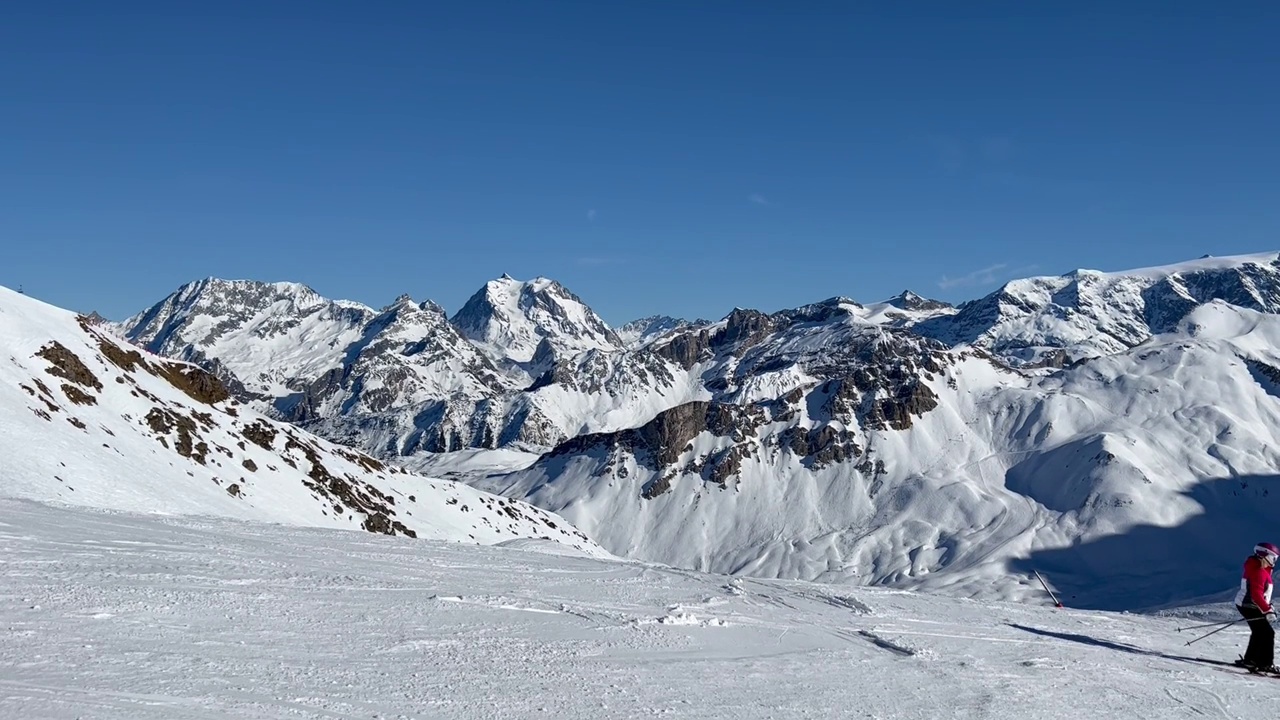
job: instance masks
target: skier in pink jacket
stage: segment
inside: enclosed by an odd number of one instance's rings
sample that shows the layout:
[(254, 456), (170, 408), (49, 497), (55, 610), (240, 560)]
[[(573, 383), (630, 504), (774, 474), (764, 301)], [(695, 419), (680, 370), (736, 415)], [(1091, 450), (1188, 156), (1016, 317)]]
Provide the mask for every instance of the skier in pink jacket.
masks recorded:
[(1280, 555), (1280, 548), (1271, 543), (1262, 542), (1255, 546), (1253, 555), (1245, 560), (1240, 588), (1234, 601), (1238, 609), (1250, 627), (1251, 635), (1245, 654), (1236, 664), (1257, 671), (1280, 672), (1274, 665), (1274, 644), (1275, 632), (1271, 624), (1277, 618), (1271, 602), (1272, 590), (1272, 571)]

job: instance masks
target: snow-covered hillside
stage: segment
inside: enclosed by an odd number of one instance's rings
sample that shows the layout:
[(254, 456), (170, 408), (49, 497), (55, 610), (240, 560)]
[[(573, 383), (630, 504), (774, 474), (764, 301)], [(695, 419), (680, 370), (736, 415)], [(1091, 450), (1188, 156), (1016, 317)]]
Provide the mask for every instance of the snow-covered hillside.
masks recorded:
[[(1185, 642), (1213, 628), (1179, 632), (1177, 628), (1235, 618), (1226, 603), (1198, 609), (1188, 618), (1054, 609), (1038, 586), (1022, 586), (1018, 602), (977, 602), (888, 590), (718, 576), (544, 551), (558, 546), (519, 540), (513, 547), (482, 547), (211, 519), (139, 517), (0, 500), (0, 627), (0, 718), (127, 720), (402, 718), (556, 718), (571, 720), (658, 717), (738, 720), (818, 718), (1266, 718), (1280, 695), (1280, 680), (1256, 677), (1223, 665), (1243, 649), (1247, 634), (1238, 624), (1188, 647)], [(1096, 582), (1125, 584), (1124, 568)]]
[(587, 548), (593, 545), (560, 519), (517, 501), (491, 496), (462, 485), (424, 478), (267, 418), (231, 398), (218, 380), (196, 366), (151, 356), (121, 342), (86, 319), (0, 287), (0, 342), (7, 356), (0, 367), (0, 495), (108, 508), (168, 513), (218, 515), (263, 521), (356, 529), (437, 539), (492, 543), (520, 537), (550, 536), (557, 541)]

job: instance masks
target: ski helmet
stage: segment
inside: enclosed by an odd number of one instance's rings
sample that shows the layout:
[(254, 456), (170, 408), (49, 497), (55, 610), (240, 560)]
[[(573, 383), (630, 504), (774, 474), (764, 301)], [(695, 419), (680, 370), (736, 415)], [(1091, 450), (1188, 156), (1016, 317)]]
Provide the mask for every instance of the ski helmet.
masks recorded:
[(1254, 551), (1255, 555), (1268, 561), (1268, 564), (1275, 565), (1278, 558), (1280, 558), (1280, 549), (1274, 544), (1267, 542), (1263, 542), (1256, 545)]

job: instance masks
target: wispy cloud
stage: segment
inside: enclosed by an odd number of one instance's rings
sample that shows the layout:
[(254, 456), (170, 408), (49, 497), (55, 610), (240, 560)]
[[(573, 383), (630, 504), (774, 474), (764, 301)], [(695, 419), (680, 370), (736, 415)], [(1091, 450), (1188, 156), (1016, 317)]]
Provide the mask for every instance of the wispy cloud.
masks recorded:
[(597, 211), (594, 209), (589, 209), (586, 213), (586, 217), (589, 222), (594, 222), (597, 216)]
[(992, 285), (1012, 279), (1029, 277), (1033, 275), (1039, 266), (1033, 264), (1010, 269), (1008, 263), (1000, 263), (971, 272), (963, 276), (953, 278), (944, 275), (938, 282), (938, 288), (945, 290), (956, 288), (973, 287)]
[(1005, 263), (1000, 263), (967, 274), (956, 278), (945, 276), (938, 282), (938, 287), (945, 290), (960, 287), (969, 287), (996, 283), (998, 273), (1004, 270), (1009, 266)]
[(771, 206), (774, 204), (760, 194), (756, 193), (752, 193), (748, 198), (751, 203), (762, 206)]

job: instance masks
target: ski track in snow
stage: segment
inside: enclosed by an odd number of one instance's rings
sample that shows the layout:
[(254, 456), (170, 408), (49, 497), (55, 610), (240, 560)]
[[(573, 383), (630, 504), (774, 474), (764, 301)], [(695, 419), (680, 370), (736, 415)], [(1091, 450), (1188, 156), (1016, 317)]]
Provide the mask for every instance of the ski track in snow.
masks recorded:
[(1242, 649), (1246, 631), (1234, 627), (1187, 648), (1186, 618), (1057, 610), (1046, 604), (983, 602), (892, 590), (719, 576), (646, 564), (553, 554), (527, 548), (483, 547), (209, 518), (145, 516), (0, 499), (0, 718), (90, 718), (144, 720), (239, 718), (827, 718), (1265, 717), (1280, 697), (1280, 682), (1194, 661), (1197, 657), (1229, 659)]

